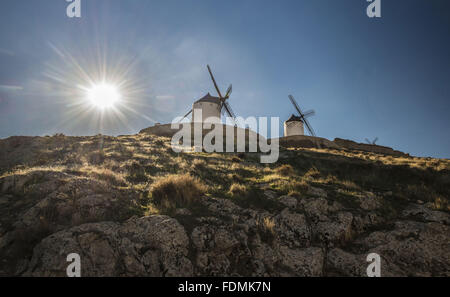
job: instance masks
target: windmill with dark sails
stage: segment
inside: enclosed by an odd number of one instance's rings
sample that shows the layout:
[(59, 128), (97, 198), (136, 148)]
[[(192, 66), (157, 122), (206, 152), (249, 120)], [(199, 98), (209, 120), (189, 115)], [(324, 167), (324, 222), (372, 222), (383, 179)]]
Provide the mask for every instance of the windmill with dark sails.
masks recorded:
[[(203, 97), (193, 103), (193, 107), (180, 121), (187, 117), (192, 113), (192, 122), (199, 120), (202, 122), (211, 122), (216, 123), (221, 121), (221, 115), (228, 115), (228, 117), (232, 118), (235, 123), (236, 117), (229, 103), (229, 99), (232, 92), (232, 85), (229, 86), (224, 96), (222, 94), (217, 84), (213, 74), (209, 65), (207, 65), (207, 68), (214, 86), (217, 92), (218, 97), (213, 96), (209, 93)], [(201, 111), (202, 117), (196, 116), (196, 112)]]
[(289, 98), (296, 111), (296, 114), (292, 114), (290, 118), (284, 123), (284, 135), (287, 136), (304, 135), (304, 127), (305, 125), (308, 131), (311, 136), (316, 136), (314, 131), (307, 118), (314, 115), (316, 111), (312, 110), (305, 112), (303, 112), (300, 108), (298, 104), (292, 95), (288, 95)]

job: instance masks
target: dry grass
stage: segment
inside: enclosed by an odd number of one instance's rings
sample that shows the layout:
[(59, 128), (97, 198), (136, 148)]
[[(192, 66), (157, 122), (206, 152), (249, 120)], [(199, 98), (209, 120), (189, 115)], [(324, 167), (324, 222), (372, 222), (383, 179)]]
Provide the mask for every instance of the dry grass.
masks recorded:
[(263, 220), (263, 225), (266, 231), (271, 233), (274, 234), (275, 234), (274, 228), (275, 226), (275, 222), (272, 218), (266, 217)]
[(196, 171), (202, 171), (206, 170), (207, 166), (207, 162), (202, 159), (194, 159), (191, 165), (193, 170)]
[(292, 196), (299, 197), (307, 193), (309, 189), (309, 185), (306, 181), (302, 180), (297, 180), (288, 184), (288, 188), (287, 189), (288, 195)]
[(345, 180), (341, 182), (335, 182), (341, 185), (343, 187), (350, 190), (361, 190), (361, 188), (354, 182), (349, 180)]
[(94, 165), (98, 165), (102, 164), (105, 160), (105, 155), (103, 151), (96, 151), (88, 154), (87, 159), (89, 163), (90, 164)]
[(293, 167), (291, 165), (287, 164), (283, 164), (275, 169), (275, 173), (276, 173), (282, 176), (291, 176), (295, 175), (295, 171)]
[[(37, 171), (53, 171), (64, 172), (75, 177), (81, 175), (103, 181), (108, 186), (117, 186), (148, 195), (147, 191), (154, 191), (154, 200), (159, 203), (156, 207), (166, 204), (170, 207), (187, 203), (196, 199), (202, 195), (191, 198), (190, 185), (180, 185), (189, 178), (174, 174), (190, 172), (195, 180), (185, 184), (201, 184), (201, 192), (215, 197), (226, 198), (235, 197), (244, 205), (252, 205), (259, 202), (261, 195), (253, 189), (263, 189), (270, 188), (280, 195), (304, 196), (310, 185), (323, 187), (333, 191), (341, 190), (352, 195), (365, 191), (380, 193), (391, 192), (394, 204), (399, 198), (411, 201), (420, 200), (433, 203), (435, 208), (447, 211), (450, 185), (450, 161), (443, 159), (386, 156), (373, 153), (320, 149), (291, 149), (282, 161), (286, 165), (278, 164), (263, 166), (255, 155), (249, 154), (192, 153), (176, 154), (171, 151), (168, 138), (150, 136), (141, 134), (118, 137), (54, 137), (45, 141), (37, 139), (39, 151), (29, 161), (17, 156), (13, 162), (5, 159), (1, 171), (2, 176), (27, 174)], [(0, 153), (9, 154), (9, 145)], [(22, 156), (27, 156), (31, 153), (24, 150)], [(153, 187), (149, 188), (150, 183), (156, 181)], [(42, 159), (42, 165), (35, 162)]]
[(262, 221), (258, 223), (259, 232), (262, 240), (270, 244), (274, 243), (273, 242), (276, 237), (275, 226), (275, 221), (274, 219), (269, 217), (265, 217)]
[(245, 185), (237, 183), (233, 183), (230, 188), (229, 193), (234, 197), (242, 197), (246, 196), (248, 192), (248, 188)]
[(315, 179), (320, 177), (320, 172), (316, 167), (312, 167), (305, 173), (304, 178), (309, 179)]
[(77, 170), (87, 176), (90, 176), (98, 180), (106, 181), (107, 182), (112, 185), (117, 186), (125, 186), (127, 185), (126, 180), (124, 174), (110, 170), (110, 169), (103, 167), (97, 167), (88, 165), (80, 168)]
[(173, 210), (177, 208), (187, 207), (196, 203), (203, 197), (207, 190), (206, 186), (198, 179), (186, 174), (181, 175), (169, 175), (159, 180), (153, 184), (150, 191), (152, 199), (156, 206), (164, 210)]
[(131, 163), (128, 168), (129, 175), (127, 176), (127, 180), (131, 181), (129, 182), (139, 183), (148, 181), (148, 177), (147, 177), (145, 172), (145, 168), (138, 163), (138, 162), (135, 161)]
[(3, 173), (5, 174), (0, 175), (0, 178), (16, 175), (25, 175), (30, 174), (34, 172), (41, 172), (39, 171), (46, 172), (63, 172), (67, 170), (67, 166), (55, 165), (53, 166), (39, 166), (24, 168), (20, 168)]
[(434, 202), (433, 205), (434, 209), (437, 210), (445, 210), (450, 211), (450, 206), (447, 199), (442, 197), (436, 197)]

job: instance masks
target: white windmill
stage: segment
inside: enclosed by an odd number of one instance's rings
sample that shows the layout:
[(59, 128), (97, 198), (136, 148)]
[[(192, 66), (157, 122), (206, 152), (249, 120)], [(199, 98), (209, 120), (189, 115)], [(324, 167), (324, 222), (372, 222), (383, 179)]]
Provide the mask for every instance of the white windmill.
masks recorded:
[(288, 120), (284, 122), (284, 136), (289, 136), (304, 135), (304, 127), (305, 125), (311, 136), (315, 136), (314, 131), (311, 126), (307, 120), (307, 117), (313, 116), (316, 112), (313, 110), (303, 113), (292, 95), (289, 95), (288, 97), (299, 115), (292, 114)]
[(232, 85), (230, 85), (226, 92), (225, 96), (223, 96), (219, 89), (211, 70), (209, 65), (207, 65), (207, 68), (219, 97), (212, 96), (210, 93), (206, 94), (205, 96), (198, 100), (193, 103), (193, 107), (182, 119), (182, 120), (188, 116), (193, 113), (192, 117), (192, 121), (197, 119), (196, 115), (196, 111), (201, 110), (202, 114), (201, 118), (201, 122), (220, 122), (221, 114), (225, 114), (225, 113), (235, 121), (235, 115), (227, 101), (231, 95), (232, 89)]

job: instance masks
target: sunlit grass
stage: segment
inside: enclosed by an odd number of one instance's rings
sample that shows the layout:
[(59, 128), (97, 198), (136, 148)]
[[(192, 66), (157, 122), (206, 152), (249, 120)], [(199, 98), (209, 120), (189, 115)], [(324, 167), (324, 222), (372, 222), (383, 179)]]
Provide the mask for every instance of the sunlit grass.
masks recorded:
[[(264, 204), (262, 191), (270, 189), (281, 195), (289, 195), (299, 197), (308, 197), (311, 187), (317, 187), (327, 191), (332, 199), (341, 194), (350, 198), (359, 198), (366, 190), (379, 193), (392, 192), (393, 199), (402, 199), (412, 201), (420, 200), (433, 204), (435, 209), (448, 211), (448, 202), (450, 183), (449, 160), (410, 157), (395, 157), (363, 152), (316, 149), (290, 149), (288, 157), (278, 163), (262, 165), (257, 159), (244, 154), (213, 153), (213, 154), (192, 152), (177, 154), (171, 150), (169, 138), (141, 134), (113, 138), (100, 136), (74, 138), (63, 136), (45, 138), (45, 146), (39, 151), (37, 161), (33, 160), (4, 172), (0, 178), (13, 175), (25, 175), (37, 171), (65, 172), (70, 176), (87, 178), (102, 182), (117, 189), (134, 191), (140, 195), (148, 194), (163, 180), (171, 176), (188, 174), (204, 186), (204, 194), (208, 196), (230, 199), (243, 205)], [(148, 213), (156, 213), (163, 203), (163, 208), (176, 207), (185, 204), (164, 202), (157, 205), (144, 199), (136, 203), (147, 209)], [(178, 199), (167, 196), (161, 200)]]

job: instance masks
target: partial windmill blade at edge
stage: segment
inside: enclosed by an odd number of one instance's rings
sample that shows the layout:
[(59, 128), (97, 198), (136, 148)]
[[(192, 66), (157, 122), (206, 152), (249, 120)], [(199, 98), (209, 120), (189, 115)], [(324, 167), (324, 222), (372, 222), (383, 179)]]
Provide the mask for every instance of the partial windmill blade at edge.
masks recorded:
[(372, 142), (367, 138), (365, 138), (365, 140), (368, 144), (372, 144)]
[(373, 141), (373, 142), (371, 143), (375, 145), (376, 143), (379, 139), (377, 136)]
[(303, 118), (303, 120), (307, 128), (311, 135), (312, 136), (314, 136), (315, 138), (316, 135), (313, 129), (312, 130), (312, 126), (309, 123), (306, 118)]
[(209, 65), (207, 65), (208, 70), (210, 74), (212, 80), (220, 99), (224, 99), (223, 98), (219, 89), (216, 82), (211, 70)]
[(303, 117), (303, 114), (300, 108), (292, 95), (290, 95), (288, 96), (290, 100), (299, 114), (300, 117)]
[(310, 132), (310, 135), (315, 137), (316, 135), (312, 127), (306, 118), (315, 114), (315, 112), (314, 110), (308, 111), (305, 113), (302, 112), (294, 97), (292, 95), (288, 95), (289, 98), (291, 102), (292, 103), (299, 114), (298, 115), (304, 123), (304, 124), (309, 132)]
[(232, 85), (230, 84), (229, 88), (228, 88), (225, 96), (224, 99), (228, 99), (230, 96), (232, 92)]
[(306, 111), (303, 115), (305, 118), (308, 117), (313, 116), (315, 115), (315, 111), (313, 110), (308, 110), (310, 111)]
[(231, 107), (228, 103), (229, 102), (225, 102), (224, 101), (223, 106), (228, 114), (229, 116), (233, 118), (234, 121), (236, 117)]
[(183, 116), (183, 118), (177, 123), (179, 123), (192, 113), (193, 110), (191, 109), (187, 114)]

